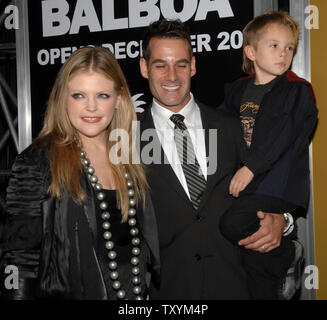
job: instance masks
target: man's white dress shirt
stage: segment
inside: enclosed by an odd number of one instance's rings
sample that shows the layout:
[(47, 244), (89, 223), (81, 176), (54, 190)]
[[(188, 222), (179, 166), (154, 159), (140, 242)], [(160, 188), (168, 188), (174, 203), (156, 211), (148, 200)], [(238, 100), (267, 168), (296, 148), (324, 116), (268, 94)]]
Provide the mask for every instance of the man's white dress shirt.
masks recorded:
[[(190, 197), (187, 184), (177, 151), (174, 139), (174, 124), (169, 118), (175, 113), (161, 106), (154, 100), (153, 101), (151, 112), (158, 137), (167, 158), (172, 168), (189, 198)], [(191, 93), (191, 99), (185, 107), (178, 113), (185, 117), (184, 122), (190, 134), (196, 156), (204, 177), (207, 181), (207, 165), (206, 154), (205, 139), (201, 117), (200, 110)]]

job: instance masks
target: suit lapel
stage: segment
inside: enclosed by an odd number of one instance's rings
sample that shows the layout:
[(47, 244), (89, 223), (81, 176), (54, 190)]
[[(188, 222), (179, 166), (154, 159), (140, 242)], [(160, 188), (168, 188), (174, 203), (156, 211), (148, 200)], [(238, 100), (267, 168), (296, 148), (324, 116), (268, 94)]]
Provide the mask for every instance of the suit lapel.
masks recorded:
[(198, 210), (202, 209), (209, 197), (214, 187), (219, 180), (223, 173), (221, 169), (222, 167), (222, 153), (223, 153), (221, 140), (222, 136), (219, 127), (219, 119), (217, 115), (214, 110), (209, 109), (209, 107), (197, 102), (200, 108), (202, 123), (205, 135), (206, 152), (207, 162), (207, 185), (205, 190)]

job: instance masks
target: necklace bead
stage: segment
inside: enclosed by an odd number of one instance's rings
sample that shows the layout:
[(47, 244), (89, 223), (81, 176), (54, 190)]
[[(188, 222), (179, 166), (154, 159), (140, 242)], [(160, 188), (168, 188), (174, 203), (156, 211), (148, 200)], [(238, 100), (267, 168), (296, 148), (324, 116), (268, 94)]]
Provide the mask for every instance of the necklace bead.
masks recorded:
[(113, 280), (119, 279), (118, 278), (119, 275), (117, 271), (112, 271), (110, 274), (110, 278)]
[(106, 202), (102, 201), (99, 206), (100, 206), (101, 211), (102, 210), (106, 210), (108, 206), (108, 204)]
[(109, 250), (113, 249), (114, 247), (114, 242), (112, 241), (108, 241), (105, 243), (105, 247)]
[(133, 291), (135, 294), (139, 294), (141, 292), (141, 288), (139, 286), (135, 286), (133, 289)]
[(140, 239), (136, 237), (132, 239), (132, 243), (135, 247), (136, 246), (140, 244)]
[(103, 212), (101, 216), (103, 220), (106, 220), (110, 218), (110, 213), (108, 212)]
[(105, 231), (107, 232), (104, 232), (103, 236), (105, 240), (107, 240), (111, 239), (112, 235), (110, 231)]
[(88, 159), (84, 158), (83, 160), (82, 158), (82, 164), (83, 162), (84, 166), (89, 166), (90, 162)]
[(108, 255), (109, 259), (114, 260), (116, 258), (117, 254), (115, 251), (109, 251)]
[(141, 284), (139, 283), (141, 282), (139, 277), (138, 276), (134, 276), (132, 279), (132, 283), (135, 285)]
[(136, 224), (136, 219), (135, 218), (131, 218), (128, 220), (128, 224), (131, 226), (135, 226)]
[(103, 229), (108, 230), (110, 227), (111, 226), (109, 222), (107, 221), (105, 221), (102, 225)]
[(125, 294), (126, 295), (124, 290), (119, 290), (117, 293), (118, 298), (123, 299), (125, 298)]
[(117, 264), (116, 261), (110, 261), (109, 263), (109, 267), (111, 270), (115, 270), (117, 268)]
[(138, 275), (140, 271), (139, 267), (133, 267), (132, 270), (132, 272), (134, 275)]
[(120, 281), (116, 280), (114, 281), (113, 282), (113, 288), (117, 290), (120, 289), (121, 285)]
[(99, 192), (97, 195), (97, 199), (101, 201), (105, 198), (105, 196), (103, 192)]
[(89, 177), (91, 178), (90, 179), (91, 183), (95, 184), (96, 182), (97, 184), (98, 180), (97, 176), (93, 175)]
[(93, 174), (95, 171), (93, 167), (88, 167), (87, 170), (88, 174), (93, 175)]
[(102, 190), (102, 185), (100, 183), (96, 183), (94, 186), (95, 190), (100, 191)]
[(130, 232), (132, 236), (136, 236), (138, 233), (138, 229), (136, 228), (132, 228), (130, 231)]

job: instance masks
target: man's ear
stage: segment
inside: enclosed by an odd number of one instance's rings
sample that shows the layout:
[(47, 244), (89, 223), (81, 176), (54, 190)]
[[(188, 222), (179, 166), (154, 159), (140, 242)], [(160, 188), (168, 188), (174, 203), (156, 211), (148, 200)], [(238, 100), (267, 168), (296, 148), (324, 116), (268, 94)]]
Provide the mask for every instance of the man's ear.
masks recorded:
[(196, 61), (195, 56), (192, 56), (191, 61), (191, 77), (195, 75), (196, 73)]
[(250, 45), (246, 45), (244, 48), (244, 51), (248, 59), (252, 61), (255, 61), (256, 57), (256, 51), (254, 47), (255, 46)]
[(147, 61), (142, 57), (141, 57), (139, 62), (140, 64), (140, 70), (141, 74), (144, 78), (148, 79), (148, 70)]

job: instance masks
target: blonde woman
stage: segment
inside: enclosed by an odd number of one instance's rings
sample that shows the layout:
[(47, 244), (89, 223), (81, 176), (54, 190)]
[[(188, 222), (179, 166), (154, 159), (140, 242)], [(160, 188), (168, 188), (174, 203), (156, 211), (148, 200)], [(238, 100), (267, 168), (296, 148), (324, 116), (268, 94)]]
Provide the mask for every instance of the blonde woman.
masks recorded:
[[(74, 52), (62, 67), (59, 72), (49, 98), (43, 128), (33, 144), (17, 157), (7, 191), (7, 215), (2, 242), (3, 258), (1, 264), (3, 270), (9, 265), (17, 265), (19, 273), (19, 290), (1, 289), (3, 298), (15, 299), (52, 298), (69, 299), (144, 299), (146, 295), (145, 275), (148, 267), (158, 278), (159, 264), (156, 224), (150, 199), (146, 196), (147, 184), (142, 167), (129, 161), (116, 161), (121, 158), (131, 159), (135, 148), (132, 144), (132, 122), (136, 117), (126, 80), (115, 57), (107, 49), (99, 47), (84, 47)], [(117, 143), (109, 137), (117, 128), (128, 133), (129, 141), (124, 141), (119, 154), (112, 158), (111, 148)]]

